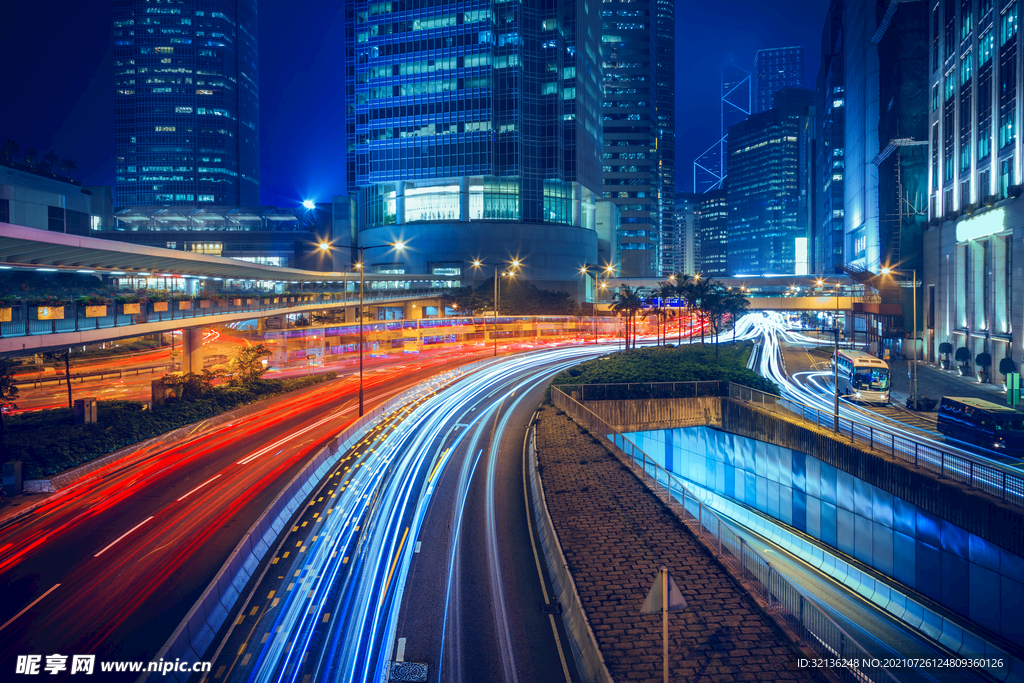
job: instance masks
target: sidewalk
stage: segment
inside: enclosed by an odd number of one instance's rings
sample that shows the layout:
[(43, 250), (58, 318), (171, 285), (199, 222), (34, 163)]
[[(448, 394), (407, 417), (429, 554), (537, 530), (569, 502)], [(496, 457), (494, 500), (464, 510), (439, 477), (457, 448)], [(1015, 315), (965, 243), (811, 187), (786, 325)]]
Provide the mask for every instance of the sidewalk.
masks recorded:
[(662, 681), (662, 616), (638, 614), (660, 564), (666, 565), (688, 604), (688, 609), (669, 615), (670, 681), (822, 681), (814, 670), (797, 668), (798, 651), (770, 621), (751, 598), (697, 540), (623, 465), (564, 415), (549, 406), (541, 411), (536, 443), (547, 505), (584, 608), (611, 676), (617, 681), (647, 681), (654, 683)]
[[(954, 362), (950, 370), (943, 370), (938, 366), (923, 362), (918, 362), (918, 392), (921, 397), (928, 397), (940, 401), (943, 396), (952, 396), (978, 398), (1002, 405), (1006, 405), (1006, 396), (1001, 383), (1002, 376), (996, 373), (994, 377), (997, 382), (983, 384), (978, 382), (975, 375), (960, 376)], [(889, 361), (891, 371), (892, 385), (891, 393), (893, 403), (904, 404), (911, 391), (911, 380), (908, 375), (913, 365), (912, 361), (899, 359)]]

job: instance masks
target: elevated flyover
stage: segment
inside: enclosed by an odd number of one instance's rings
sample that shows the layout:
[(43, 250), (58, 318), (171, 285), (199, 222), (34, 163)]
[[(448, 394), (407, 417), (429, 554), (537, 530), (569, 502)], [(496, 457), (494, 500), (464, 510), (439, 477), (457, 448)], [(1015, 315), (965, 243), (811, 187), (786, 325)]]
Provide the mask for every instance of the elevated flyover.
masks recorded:
[[(769, 276), (731, 277), (714, 278), (715, 282), (729, 288), (738, 288), (748, 296), (751, 310), (768, 310), (797, 312), (810, 311), (832, 311), (851, 312), (857, 310), (869, 291), (864, 285), (847, 276), (825, 275), (775, 275)], [(612, 306), (614, 293), (623, 285), (640, 289), (642, 294), (648, 296), (653, 294), (663, 282), (673, 282), (667, 278), (599, 278), (597, 282), (597, 305), (600, 310), (607, 310)]]
[[(31, 305), (29, 297), (0, 307), (0, 355), (87, 344), (176, 330), (228, 324), (256, 318), (280, 317), (314, 311), (351, 309), (353, 317), (359, 305), (359, 273), (311, 271), (257, 264), (231, 259), (66, 234), (0, 223), (0, 269), (87, 273), (99, 277), (117, 289), (134, 290), (135, 285), (159, 279), (180, 283), (183, 294), (194, 295), (191, 301), (144, 302), (139, 304), (92, 306), (61, 302), (48, 306)], [(422, 318), (424, 306), (440, 307), (444, 291), (461, 283), (457, 276), (365, 273), (364, 308), (402, 307), (404, 319)], [(203, 301), (200, 290), (218, 295)], [(285, 287), (298, 291), (281, 293)]]

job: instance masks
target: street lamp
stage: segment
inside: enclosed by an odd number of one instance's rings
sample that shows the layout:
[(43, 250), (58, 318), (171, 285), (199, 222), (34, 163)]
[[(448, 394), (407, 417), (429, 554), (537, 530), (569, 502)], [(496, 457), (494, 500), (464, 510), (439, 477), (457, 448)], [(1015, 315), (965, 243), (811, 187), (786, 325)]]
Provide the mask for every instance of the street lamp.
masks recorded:
[[(580, 269), (580, 273), (584, 275), (593, 275), (595, 287), (597, 283), (597, 272), (591, 273), (592, 268), (595, 271), (600, 267), (595, 264), (588, 264), (583, 265)], [(598, 343), (596, 317), (596, 305), (597, 293), (595, 290), (595, 301), (592, 307), (591, 313), (593, 326), (594, 340), (595, 345)], [(611, 269), (611, 265), (605, 268), (606, 273)], [(602, 290), (605, 285), (602, 284)]]
[[(385, 245), (355, 246), (349, 247), (359, 251), (359, 262), (352, 265), (360, 272), (359, 310), (359, 417), (364, 416), (364, 330), (363, 309), (364, 299), (364, 276), (365, 270), (363, 252), (377, 248), (392, 248), (398, 251), (404, 250), (406, 245), (400, 241)], [(320, 248), (325, 251), (331, 247), (328, 243), (321, 243)], [(347, 304), (347, 290), (344, 297)]]
[(307, 210), (312, 210), (316, 208), (315, 200), (307, 199), (302, 202), (303, 208)]
[[(499, 274), (498, 269), (502, 264), (486, 262), (476, 260), (471, 263), (476, 270), (486, 265), (494, 267), (494, 310), (493, 314), (494, 322), (494, 356), (497, 357), (497, 326), (499, 294)], [(511, 269), (507, 272), (512, 277), (512, 269), (517, 268), (521, 265), (521, 261), (517, 259), (513, 259), (510, 263)]]
[[(837, 282), (836, 287), (836, 318), (833, 322), (832, 332), (834, 336), (833, 381), (834, 379), (834, 430), (838, 435), (839, 431), (839, 400), (838, 377), (838, 369), (839, 335), (838, 320), (839, 302), (838, 298), (839, 286)], [(818, 279), (818, 285), (824, 287), (824, 280)]]
[[(912, 293), (912, 321), (913, 337), (912, 342), (913, 352), (912, 393), (914, 405), (914, 410), (918, 410), (919, 406), (917, 373), (917, 367), (918, 363), (917, 352), (917, 330), (916, 307), (916, 293), (917, 289), (916, 274), (916, 269), (911, 269), (912, 279), (911, 283)], [(880, 270), (882, 275), (901, 274), (898, 270), (888, 267), (884, 267)]]

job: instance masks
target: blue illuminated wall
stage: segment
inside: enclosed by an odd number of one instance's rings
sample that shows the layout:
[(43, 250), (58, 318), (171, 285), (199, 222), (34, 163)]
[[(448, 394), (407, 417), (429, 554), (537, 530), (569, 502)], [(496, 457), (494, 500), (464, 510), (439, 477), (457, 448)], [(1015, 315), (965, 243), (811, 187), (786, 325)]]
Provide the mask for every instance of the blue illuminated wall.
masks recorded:
[(635, 444), (666, 469), (707, 488), (745, 504), (831, 546), (928, 597), (1021, 645), (1024, 639), (1024, 559), (805, 453), (705, 427), (630, 433)]

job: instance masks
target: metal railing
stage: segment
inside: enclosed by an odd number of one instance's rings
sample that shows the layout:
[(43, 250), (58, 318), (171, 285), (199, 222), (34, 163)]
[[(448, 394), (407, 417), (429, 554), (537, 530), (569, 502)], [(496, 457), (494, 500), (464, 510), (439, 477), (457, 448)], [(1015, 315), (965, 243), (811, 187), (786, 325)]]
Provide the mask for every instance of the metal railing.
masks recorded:
[[(24, 301), (12, 307), (12, 321), (0, 322), (0, 338), (20, 337), (122, 327), (148, 323), (199, 318), (223, 314), (272, 312), (305, 307), (318, 309), (359, 305), (358, 292), (319, 293), (290, 295), (232, 296), (225, 300), (211, 300), (208, 308), (200, 308), (199, 299), (192, 300), (190, 309), (179, 309), (177, 301), (167, 301), (167, 311), (157, 311), (152, 304), (141, 304), (142, 312), (135, 314), (120, 312), (122, 304), (107, 304), (108, 315), (89, 317), (82, 315), (87, 307), (72, 303), (64, 306), (65, 318), (37, 320), (30, 317), (32, 307)], [(441, 296), (444, 290), (428, 289), (369, 290), (364, 293), (363, 304), (408, 298)]]
[[(1005, 502), (1024, 507), (1024, 476), (964, 455), (952, 453), (928, 444), (924, 444), (910, 436), (864, 424), (845, 416), (839, 415), (839, 434), (868, 448), (937, 474), (939, 478), (949, 479), (994, 496)], [(832, 429), (835, 418), (833, 410), (824, 410), (734, 383), (729, 383), (727, 396), (749, 402), (776, 413), (794, 416), (823, 428)]]
[(608, 445), (619, 455), (638, 477), (653, 485), (668, 506), (674, 510), (687, 526), (713, 547), (734, 572), (740, 575), (767, 606), (768, 610), (782, 619), (792, 628), (803, 644), (825, 659), (837, 660), (848, 666), (834, 666), (829, 670), (841, 681), (853, 683), (875, 682), (890, 683), (897, 680), (884, 666), (824, 611), (815, 601), (778, 572), (720, 517), (689, 492), (681, 479), (660, 466), (628, 439), (593, 412), (556, 387), (552, 387), (551, 396), (554, 404)]
[[(925, 444), (908, 435), (865, 424), (841, 415), (839, 419), (839, 435), (868, 448), (937, 474), (939, 478), (949, 479), (994, 496), (1005, 502), (1024, 507), (1024, 476), (969, 456), (950, 452), (929, 444)], [(702, 396), (722, 396), (744, 401), (776, 413), (798, 418), (814, 424), (820, 428), (832, 430), (835, 422), (834, 412), (730, 382), (705, 381), (701, 382), (682, 382), (558, 385), (560, 389), (579, 401), (666, 398), (688, 398)]]

